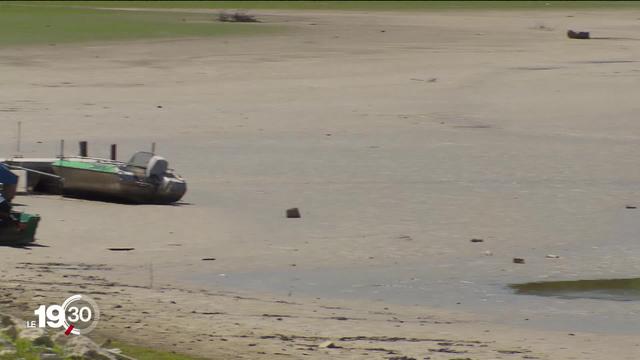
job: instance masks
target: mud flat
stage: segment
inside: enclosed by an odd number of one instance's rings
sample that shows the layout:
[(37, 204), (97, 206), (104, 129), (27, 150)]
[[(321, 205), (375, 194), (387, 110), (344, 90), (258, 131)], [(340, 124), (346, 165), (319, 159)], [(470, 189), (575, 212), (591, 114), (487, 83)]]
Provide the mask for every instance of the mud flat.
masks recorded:
[[(640, 270), (638, 234), (638, 187), (637, 145), (640, 135), (636, 94), (640, 55), (635, 37), (639, 11), (550, 10), (399, 12), (255, 10), (265, 22), (288, 30), (262, 36), (116, 41), (48, 46), (13, 46), (0, 49), (0, 115), (10, 123), (22, 120), (24, 156), (53, 156), (62, 137), (68, 141), (89, 140), (92, 154), (106, 157), (110, 143), (117, 143), (123, 157), (153, 142), (191, 186), (183, 204), (175, 206), (133, 206), (36, 196), (15, 200), (42, 215), (38, 246), (28, 249), (0, 248), (3, 308), (25, 319), (40, 302), (57, 302), (78, 291), (96, 298), (105, 316), (94, 336), (121, 339), (207, 358), (432, 358), (636, 359), (639, 302), (535, 297), (512, 294), (507, 284), (553, 280), (635, 278)], [(566, 28), (587, 29), (598, 39), (578, 41), (565, 38)], [(301, 219), (286, 219), (285, 209), (300, 207)], [(9, 140), (0, 144), (1, 154), (11, 154), (14, 145)], [(13, 128), (2, 127), (0, 139), (12, 139)]]

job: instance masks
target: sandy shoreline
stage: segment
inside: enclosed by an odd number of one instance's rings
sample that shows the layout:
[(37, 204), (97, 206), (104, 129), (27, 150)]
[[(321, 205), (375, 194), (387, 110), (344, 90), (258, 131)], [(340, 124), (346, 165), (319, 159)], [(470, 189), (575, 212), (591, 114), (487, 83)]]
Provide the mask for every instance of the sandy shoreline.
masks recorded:
[[(24, 317), (41, 301), (59, 301), (78, 291), (98, 298), (106, 316), (96, 334), (102, 337), (117, 337), (209, 358), (387, 358), (398, 356), (441, 358), (635, 359), (638, 348), (636, 322), (640, 308), (634, 303), (518, 297), (504, 289), (508, 283), (554, 279), (634, 277), (640, 269), (637, 214), (624, 206), (636, 203), (640, 169), (637, 165), (636, 142), (640, 136), (636, 90), (638, 77), (637, 11), (443, 12), (428, 13), (286, 12), (266, 18), (290, 30), (268, 36), (170, 40), (0, 49), (0, 109), (3, 121), (24, 123), (24, 156), (52, 156), (59, 140), (89, 140), (92, 155), (107, 155), (108, 144), (118, 142), (123, 158), (155, 141), (175, 169), (189, 180), (190, 190), (182, 206), (129, 206), (36, 196), (15, 199), (43, 217), (37, 248), (25, 249), (1, 248), (3, 308)], [(564, 37), (567, 28), (588, 29), (604, 40), (572, 41)], [(0, 154), (12, 153), (13, 126), (0, 128)], [(284, 218), (284, 208), (300, 206), (304, 217), (298, 221)], [(134, 247), (135, 251), (114, 254), (108, 247)], [(342, 348), (317, 349), (327, 339)], [(526, 265), (512, 264), (512, 257), (525, 257)]]
[[(610, 355), (620, 359), (631, 359), (637, 346), (635, 336), (609, 335), (581, 332), (571, 333), (504, 326), (487, 321), (481, 315), (432, 309), (422, 306), (398, 306), (377, 302), (327, 300), (296, 297), (277, 297), (228, 291), (183, 290), (167, 288), (151, 289), (114, 283), (94, 274), (104, 274), (108, 269), (92, 270), (92, 266), (68, 264), (23, 264), (22, 274), (3, 281), (3, 306), (27, 318), (36, 304), (59, 301), (55, 295), (79, 292), (94, 297), (101, 306), (102, 318), (99, 329), (91, 336), (98, 341), (113, 338), (152, 347), (214, 359), (273, 358), (362, 358), (385, 359), (404, 356), (417, 358), (448, 359), (455, 357), (482, 359), (518, 358), (539, 359), (569, 359), (579, 357), (594, 359)], [(42, 280), (52, 273), (65, 277), (65, 281)], [(325, 341), (332, 341), (336, 348), (319, 348)], [(77, 275), (80, 268), (84, 275)]]

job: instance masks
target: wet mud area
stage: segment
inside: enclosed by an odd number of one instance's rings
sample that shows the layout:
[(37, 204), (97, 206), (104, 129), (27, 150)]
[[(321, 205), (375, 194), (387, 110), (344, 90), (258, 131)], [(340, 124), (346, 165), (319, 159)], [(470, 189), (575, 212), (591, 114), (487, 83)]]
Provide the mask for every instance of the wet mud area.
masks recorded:
[[(122, 328), (128, 333), (126, 341), (154, 344), (168, 350), (175, 349), (192, 354), (210, 356), (219, 355), (222, 359), (242, 348), (257, 357), (270, 356), (275, 359), (291, 357), (331, 358), (437, 358), (441, 356), (490, 358), (506, 354), (522, 356), (531, 359), (544, 359), (545, 355), (523, 346), (507, 346), (479, 337), (444, 335), (440, 333), (425, 333), (421, 336), (410, 335), (431, 327), (446, 328), (464, 320), (430, 315), (399, 312), (382, 304), (378, 309), (360, 309), (348, 305), (319, 302), (310, 306), (282, 297), (278, 298), (246, 296), (236, 292), (177, 289), (165, 287), (149, 288), (110, 281), (111, 267), (102, 264), (43, 262), (23, 262), (16, 265), (17, 271), (1, 280), (0, 295), (0, 310), (10, 308), (25, 319), (31, 319), (34, 310), (39, 304), (57, 303), (67, 294), (80, 293), (89, 295), (99, 304), (101, 311), (99, 330), (94, 336), (98, 342), (122, 336)], [(329, 331), (309, 331), (309, 323), (315, 324), (312, 328), (323, 328)], [(385, 331), (368, 332), (372, 324)], [(180, 326), (181, 334), (175, 335), (174, 326)]]

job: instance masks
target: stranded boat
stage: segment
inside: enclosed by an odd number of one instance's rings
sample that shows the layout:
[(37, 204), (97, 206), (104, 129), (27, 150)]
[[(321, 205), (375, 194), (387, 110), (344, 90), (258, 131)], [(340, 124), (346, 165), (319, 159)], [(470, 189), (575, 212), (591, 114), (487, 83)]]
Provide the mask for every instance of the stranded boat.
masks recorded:
[(150, 152), (138, 152), (127, 162), (95, 158), (77, 157), (67, 157), (58, 159), (51, 164), (54, 173), (62, 179), (62, 193), (69, 196), (112, 199), (125, 202), (167, 204), (179, 201), (186, 192), (186, 181), (169, 168), (167, 160)]
[[(10, 215), (13, 220), (5, 220), (5, 222), (0, 224), (0, 245), (24, 245), (35, 241), (35, 234), (40, 218), (39, 216), (20, 212), (11, 211)], [(0, 193), (6, 201), (11, 201), (16, 193), (16, 186), (18, 182), (18, 177), (10, 171), (7, 167), (0, 163)]]
[(23, 245), (31, 243), (35, 241), (35, 234), (40, 220), (40, 216), (26, 213), (16, 212), (12, 212), (12, 217), (17, 220), (15, 224), (7, 224), (6, 226), (0, 227), (0, 244), (19, 245)]

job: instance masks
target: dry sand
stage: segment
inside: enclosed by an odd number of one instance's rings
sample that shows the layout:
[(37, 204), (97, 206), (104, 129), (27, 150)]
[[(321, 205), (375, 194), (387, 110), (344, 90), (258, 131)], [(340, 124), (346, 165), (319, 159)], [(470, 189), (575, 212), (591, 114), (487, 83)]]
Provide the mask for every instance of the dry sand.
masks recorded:
[[(24, 156), (54, 156), (58, 139), (90, 141), (92, 155), (107, 155), (108, 144), (117, 142), (124, 157), (156, 140), (160, 151), (189, 182), (190, 191), (181, 206), (132, 206), (39, 196), (20, 197), (15, 200), (43, 217), (37, 246), (29, 249), (0, 248), (3, 307), (25, 317), (40, 303), (59, 302), (76, 291), (95, 297), (105, 314), (95, 334), (210, 358), (360, 358), (385, 359), (395, 356), (436, 359), (635, 359), (640, 352), (638, 303), (520, 297), (505, 289), (506, 284), (519, 281), (638, 276), (640, 215), (624, 205), (636, 203), (640, 172), (638, 165), (640, 52), (639, 12), (477, 12), (383, 13), (258, 11), (266, 22), (286, 24), (290, 29), (277, 35), (13, 48), (0, 50), (0, 101), (2, 154), (12, 153), (15, 120), (24, 123)], [(598, 39), (577, 42), (563, 36), (566, 29), (590, 30)], [(301, 220), (284, 219), (285, 208), (301, 207)], [(328, 338), (341, 348), (320, 349), (316, 346)], [(131, 252), (109, 252), (109, 247), (134, 247)], [(524, 265), (511, 264), (513, 256), (527, 259)], [(561, 259), (545, 259), (546, 254), (559, 254)]]

